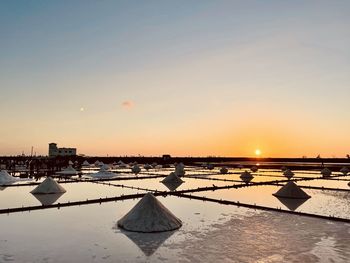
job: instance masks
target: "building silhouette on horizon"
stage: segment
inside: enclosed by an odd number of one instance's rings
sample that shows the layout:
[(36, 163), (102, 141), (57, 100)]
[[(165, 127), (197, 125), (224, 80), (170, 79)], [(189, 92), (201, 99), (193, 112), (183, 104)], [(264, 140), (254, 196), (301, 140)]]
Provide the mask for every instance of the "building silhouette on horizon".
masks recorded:
[(62, 147), (64, 148), (58, 148), (56, 143), (49, 143), (49, 149), (48, 153), (49, 157), (66, 156), (76, 156), (77, 152), (77, 149), (75, 148), (68, 148)]

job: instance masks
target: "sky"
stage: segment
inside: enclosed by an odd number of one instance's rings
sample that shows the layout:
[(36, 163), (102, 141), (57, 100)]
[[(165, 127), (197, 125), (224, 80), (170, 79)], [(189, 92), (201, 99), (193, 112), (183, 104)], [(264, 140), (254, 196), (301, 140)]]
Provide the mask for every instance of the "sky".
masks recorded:
[(37, 154), (47, 155), (48, 143), (55, 142), (62, 147), (76, 147), (79, 154), (108, 156), (131, 155), (158, 156), (166, 153), (175, 156), (253, 156), (259, 148), (263, 157), (297, 157), (306, 156), (343, 157), (350, 152), (350, 1), (300, 1), (296, 0), (284, 1), (183, 0), (135, 1), (77, 1), (2, 0), (0, 6), (0, 155), (29, 154), (32, 146)]

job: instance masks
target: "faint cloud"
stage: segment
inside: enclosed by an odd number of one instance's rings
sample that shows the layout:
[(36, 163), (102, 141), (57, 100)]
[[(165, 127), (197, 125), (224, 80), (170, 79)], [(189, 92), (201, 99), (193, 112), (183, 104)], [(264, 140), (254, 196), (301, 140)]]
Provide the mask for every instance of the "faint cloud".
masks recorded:
[(80, 109), (81, 112), (84, 112), (85, 110), (84, 106), (83, 108), (82, 106)]
[(134, 107), (134, 102), (129, 100), (125, 101), (123, 101), (121, 105), (122, 105), (122, 108), (126, 109), (130, 109)]

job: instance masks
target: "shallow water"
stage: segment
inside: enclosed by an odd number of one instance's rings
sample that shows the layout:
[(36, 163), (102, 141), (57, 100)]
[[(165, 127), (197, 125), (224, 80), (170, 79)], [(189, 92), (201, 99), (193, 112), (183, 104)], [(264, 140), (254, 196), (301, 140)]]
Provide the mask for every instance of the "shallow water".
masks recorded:
[[(130, 200), (62, 208), (58, 209), (54, 208), (28, 212), (0, 214), (1, 233), (0, 238), (0, 262), (190, 262), (349, 262), (350, 254), (350, 224), (275, 212), (268, 212), (171, 196), (157, 198), (184, 223), (180, 230), (155, 234), (144, 234), (121, 231), (116, 225), (118, 220), (128, 212), (139, 200)], [(350, 219), (350, 192), (303, 189), (312, 197), (301, 204), (297, 205), (282, 202), (272, 195), (281, 186), (269, 185), (191, 193), (195, 195), (261, 205), (323, 215), (330, 215)], [(160, 191), (168, 191), (167, 187), (160, 182), (163, 178), (109, 181), (104, 184), (90, 182), (62, 183), (67, 192), (59, 197), (54, 203), (118, 196), (145, 192), (144, 190), (132, 189), (113, 186), (114, 184)], [(234, 174), (220, 175), (217, 168), (212, 171), (193, 169), (187, 171), (184, 181), (176, 190), (196, 189), (199, 187), (237, 185), (241, 184), (238, 170)], [(29, 192), (36, 186), (3, 187), (0, 193), (0, 208), (40, 205), (40, 201)], [(297, 185), (309, 185), (336, 188), (347, 188), (347, 181), (317, 179), (310, 181), (299, 181)], [(264, 170), (258, 172), (255, 181), (259, 182), (279, 180), (285, 180), (280, 171)], [(149, 173), (167, 175), (172, 169), (163, 169)], [(317, 173), (308, 173), (307, 177), (320, 177)], [(195, 179), (190, 176), (203, 176), (205, 179)], [(220, 181), (224, 179), (229, 180), (238, 180), (238, 182)], [(298, 172), (298, 176), (304, 177), (303, 172)], [(207, 179), (216, 177), (219, 181)], [(349, 176), (341, 179), (349, 180)]]
[[(195, 193), (193, 195), (225, 200), (233, 201), (250, 204), (264, 206), (286, 210), (294, 210), (298, 212), (303, 212), (320, 215), (328, 216), (332, 216), (350, 219), (350, 192), (338, 192), (322, 190), (304, 189), (305, 192), (311, 196), (311, 198), (304, 200), (292, 199), (282, 200), (272, 195), (280, 189), (280, 186), (263, 185), (265, 186), (253, 186), (237, 189), (228, 189)], [(285, 205), (284, 201), (290, 202)], [(293, 209), (289, 208), (293, 206)]]
[[(0, 215), (0, 223), (2, 230), (0, 241), (0, 262), (12, 261), (17, 262), (74, 262), (217, 262), (330, 262), (330, 258), (335, 259), (339, 262), (347, 262), (350, 250), (349, 238), (350, 232), (350, 225), (342, 223), (334, 223), (326, 220), (312, 219), (298, 216), (256, 211), (248, 209), (172, 197), (158, 199), (183, 221), (183, 227), (176, 231), (157, 234), (140, 234), (121, 231), (116, 227), (116, 223), (138, 200), (66, 208), (5, 215)], [(327, 260), (324, 249), (327, 244)]]

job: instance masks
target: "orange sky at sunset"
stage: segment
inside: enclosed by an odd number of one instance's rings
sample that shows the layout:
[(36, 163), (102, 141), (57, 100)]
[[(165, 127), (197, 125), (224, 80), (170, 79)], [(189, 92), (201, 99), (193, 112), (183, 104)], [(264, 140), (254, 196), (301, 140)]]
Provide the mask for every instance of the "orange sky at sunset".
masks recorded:
[(260, 148), (262, 157), (298, 157), (305, 156), (344, 157), (350, 153), (349, 119), (350, 105), (350, 59), (348, 50), (350, 45), (349, 25), (350, 21), (346, 2), (326, 3), (322, 1), (302, 2), (296, 5), (291, 2), (255, 2), (253, 7), (243, 1), (195, 1), (184, 5), (176, 2), (129, 3), (92, 1), (87, 4), (76, 2), (43, 4), (39, 1), (19, 7), (9, 1), (0, 12), (0, 30), (2, 37), (0, 44), (0, 85), (1, 89), (0, 106), (2, 128), (0, 132), (0, 155), (29, 154), (32, 146), (37, 154), (46, 155), (49, 142), (56, 142), (61, 147), (78, 147), (78, 154), (97, 155), (160, 155), (167, 153), (176, 156), (255, 156), (255, 150)]

